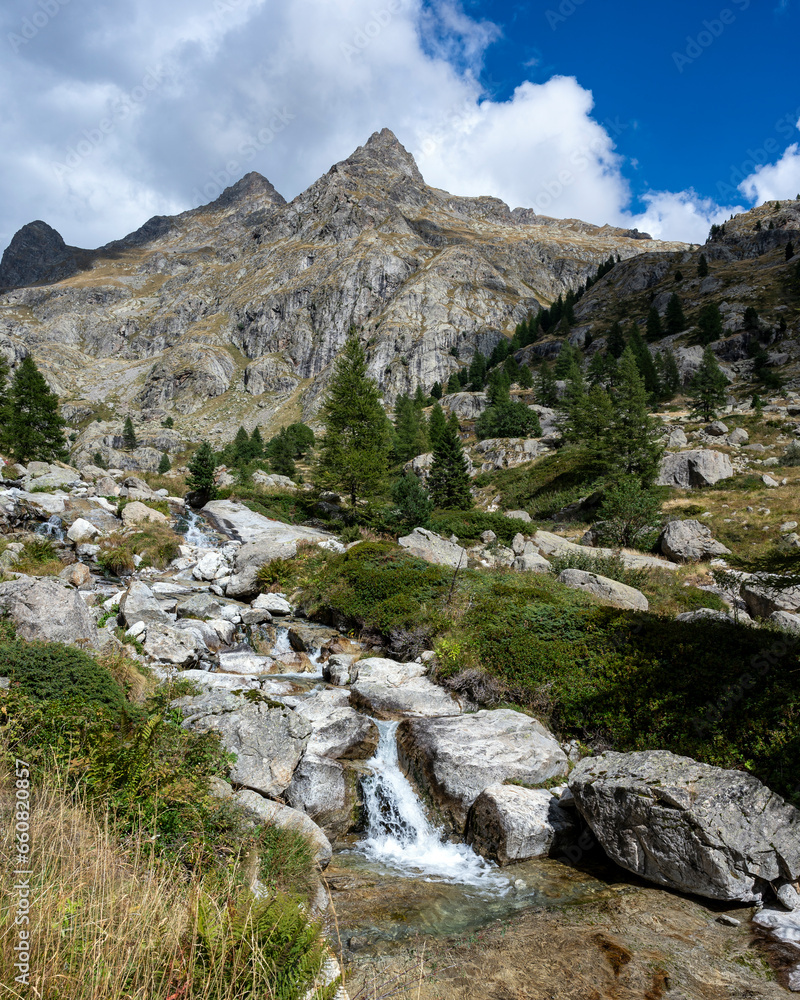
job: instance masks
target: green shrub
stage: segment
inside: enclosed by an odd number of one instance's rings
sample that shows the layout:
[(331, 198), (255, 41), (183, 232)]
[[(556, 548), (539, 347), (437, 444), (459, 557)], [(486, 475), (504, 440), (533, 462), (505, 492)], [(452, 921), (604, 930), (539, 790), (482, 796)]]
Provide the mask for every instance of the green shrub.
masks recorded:
[(122, 711), (125, 706), (124, 691), (107, 670), (87, 653), (77, 648), (56, 643), (26, 642), (22, 640), (0, 642), (0, 676), (7, 676), (20, 690), (34, 699), (42, 701), (79, 699), (85, 703), (95, 703), (115, 711)]
[(647, 584), (649, 576), (647, 569), (628, 569), (620, 556), (601, 557), (575, 552), (570, 552), (562, 555), (556, 555), (548, 557), (553, 573), (557, 575), (566, 569), (577, 569), (597, 574), (634, 588), (640, 589)]
[(257, 570), (256, 577), (261, 592), (268, 592), (272, 586), (278, 585), (284, 588), (288, 586), (294, 571), (292, 560), (277, 558), (261, 565)]
[(793, 467), (800, 466), (800, 442), (792, 441), (784, 452), (782, 458), (782, 465), (789, 467)]
[(509, 545), (516, 534), (530, 532), (531, 528), (529, 523), (513, 518), (508, 518), (501, 514), (492, 514), (478, 510), (456, 511), (437, 511), (430, 517), (430, 529), (447, 538), (453, 533), (463, 542), (473, 542), (479, 540), (482, 533), (491, 529), (500, 541)]

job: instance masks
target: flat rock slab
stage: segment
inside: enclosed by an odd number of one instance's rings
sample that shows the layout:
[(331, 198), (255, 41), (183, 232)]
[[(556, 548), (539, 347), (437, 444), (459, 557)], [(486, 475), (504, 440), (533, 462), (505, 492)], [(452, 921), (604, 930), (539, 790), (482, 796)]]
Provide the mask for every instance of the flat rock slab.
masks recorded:
[(625, 753), (610, 752), (581, 761), (568, 778), (578, 808), (607, 854), (618, 864), (652, 882), (689, 893), (726, 901), (758, 902), (767, 891), (800, 878), (800, 812), (746, 772), (720, 769), (663, 751)]
[(427, 529), (415, 528), (409, 535), (398, 538), (398, 545), (411, 555), (433, 564), (447, 566), (455, 569), (460, 566), (466, 569), (468, 562), (468, 558), (466, 550), (458, 544), (443, 538)]
[(99, 649), (105, 643), (86, 604), (77, 591), (60, 580), (49, 578), (39, 578), (22, 576), (13, 581), (0, 584), (0, 612), (8, 615), (14, 623), (19, 637), (29, 641), (57, 642), (71, 645), (86, 642), (94, 649)]
[(383, 719), (406, 716), (421, 717), (435, 717), (459, 715), (463, 710), (461, 703), (454, 695), (433, 683), (425, 675), (426, 667), (419, 663), (402, 663), (384, 658), (366, 658), (353, 665), (357, 678), (351, 687), (350, 699), (353, 706)]
[(329, 533), (310, 528), (282, 523), (253, 512), (243, 505), (230, 500), (216, 500), (209, 503), (202, 509), (202, 513), (209, 518), (215, 527), (230, 538), (246, 543), (261, 540), (269, 540), (276, 543), (283, 542), (295, 544), (299, 541), (319, 542), (328, 540), (335, 537)]
[(451, 832), (463, 835), (469, 809), (484, 789), (513, 779), (532, 786), (567, 774), (567, 758), (554, 736), (535, 720), (521, 713), (504, 709), (451, 717), (432, 719), (405, 719), (398, 728), (398, 747), (400, 760), (441, 822)]
[(572, 555), (591, 559), (620, 557), (626, 568), (633, 569), (658, 569), (677, 570), (676, 566), (667, 560), (640, 553), (625, 551), (619, 551), (609, 548), (578, 545), (555, 533), (539, 529), (533, 536), (533, 545), (546, 556), (565, 556)]
[(377, 727), (373, 721), (349, 706), (349, 692), (345, 690), (325, 689), (306, 694), (287, 697), (282, 700), (312, 725), (312, 731), (306, 750), (307, 754), (334, 759), (353, 760), (366, 760), (373, 756), (377, 748), (379, 736)]
[(491, 785), (481, 793), (470, 810), (467, 833), (467, 841), (475, 851), (488, 859), (496, 861), (502, 866), (546, 855), (558, 850), (574, 839), (578, 830), (577, 817), (574, 811), (560, 808), (558, 795), (546, 789), (531, 789), (513, 785)]
[(593, 598), (603, 604), (623, 609), (645, 611), (649, 610), (649, 603), (646, 597), (638, 590), (597, 574), (575, 569), (568, 569), (561, 572), (557, 578), (558, 582), (574, 589), (578, 589), (590, 594)]

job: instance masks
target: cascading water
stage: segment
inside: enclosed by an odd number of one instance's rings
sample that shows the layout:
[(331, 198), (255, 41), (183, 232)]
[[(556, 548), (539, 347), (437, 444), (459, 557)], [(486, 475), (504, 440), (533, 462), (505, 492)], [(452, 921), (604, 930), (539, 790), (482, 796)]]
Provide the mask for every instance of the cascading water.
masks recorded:
[(402, 875), (464, 884), (502, 891), (510, 888), (508, 881), (491, 865), (464, 844), (454, 844), (444, 841), (440, 832), (430, 824), (412, 787), (399, 768), (396, 738), (398, 721), (376, 721), (380, 736), (376, 754), (367, 764), (372, 774), (362, 782), (365, 809), (368, 819), (367, 837), (356, 846), (368, 859), (390, 867)]
[(186, 511), (178, 520), (177, 529), (184, 537), (186, 544), (202, 548), (215, 548), (219, 546), (220, 542), (218, 537), (208, 529), (207, 523), (198, 513), (187, 506)]
[(57, 541), (64, 541), (63, 521), (58, 515), (52, 515), (48, 521), (37, 526), (35, 533)]

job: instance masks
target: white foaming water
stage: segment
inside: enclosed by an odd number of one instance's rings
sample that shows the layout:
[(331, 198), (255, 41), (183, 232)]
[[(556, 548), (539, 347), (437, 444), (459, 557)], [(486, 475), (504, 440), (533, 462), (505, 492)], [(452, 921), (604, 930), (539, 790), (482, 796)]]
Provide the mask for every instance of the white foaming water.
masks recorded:
[(275, 641), (268, 654), (275, 657), (285, 654), (290, 654), (294, 652), (289, 641), (289, 629), (284, 627), (277, 627)]
[(187, 545), (204, 548), (215, 548), (219, 546), (219, 539), (212, 533), (208, 529), (207, 522), (202, 518), (193, 510), (187, 506), (186, 510), (185, 519), (187, 527), (184, 537)]
[(376, 721), (380, 736), (375, 756), (367, 763), (373, 774), (362, 782), (365, 809), (368, 817), (367, 837), (356, 845), (369, 859), (391, 867), (401, 875), (466, 884), (498, 891), (508, 890), (509, 884), (496, 869), (464, 844), (454, 844), (444, 841), (440, 832), (430, 824), (412, 787), (399, 768), (396, 740), (397, 722)]

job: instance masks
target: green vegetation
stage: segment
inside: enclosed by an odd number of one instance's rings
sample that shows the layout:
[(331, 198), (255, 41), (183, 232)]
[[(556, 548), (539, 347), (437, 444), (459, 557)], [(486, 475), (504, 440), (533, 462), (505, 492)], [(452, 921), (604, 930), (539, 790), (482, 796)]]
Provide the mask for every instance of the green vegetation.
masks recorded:
[(137, 440), (131, 417), (127, 416), (125, 420), (122, 437), (123, 437), (123, 446), (125, 450), (130, 451), (134, 450), (137, 446)]
[(712, 419), (717, 409), (724, 406), (726, 397), (727, 379), (720, 369), (713, 351), (707, 346), (704, 351), (702, 362), (691, 383), (689, 394), (694, 403), (694, 412), (702, 415), (704, 419)]
[(5, 389), (8, 367), (4, 361), (0, 366), (0, 408), (2, 431), (0, 443), (9, 449), (16, 461), (25, 463), (32, 460), (46, 461), (61, 460), (66, 457), (66, 443), (63, 431), (65, 424), (58, 411), (59, 399), (51, 390), (35, 365), (32, 356), (28, 355), (20, 363), (14, 375), (8, 395)]
[(459, 436), (457, 419), (454, 413), (447, 422), (437, 445), (434, 450), (429, 482), (430, 495), (434, 504), (442, 509), (469, 509), (473, 506), (467, 462)]
[(216, 498), (218, 493), (215, 478), (216, 461), (214, 453), (208, 441), (203, 441), (188, 464), (189, 474), (187, 481), (188, 488), (198, 494), (197, 506), (203, 506), (208, 502)]

